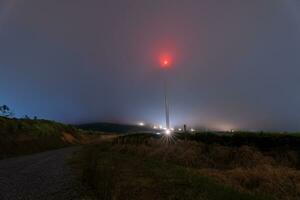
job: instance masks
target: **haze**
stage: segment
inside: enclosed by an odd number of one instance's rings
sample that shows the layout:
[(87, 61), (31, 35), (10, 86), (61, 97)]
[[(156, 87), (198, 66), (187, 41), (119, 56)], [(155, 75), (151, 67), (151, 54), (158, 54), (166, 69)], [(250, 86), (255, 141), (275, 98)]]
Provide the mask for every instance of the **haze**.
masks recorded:
[(201, 126), (223, 130), (238, 129), (255, 130), (300, 131), (300, 36), (300, 2), (296, 0), (253, 0), (249, 1), (231, 0), (154, 0), (150, 1), (142, 0), (44, 0), (0, 0), (0, 104), (8, 104), (18, 116), (29, 115), (71, 123), (107, 121), (126, 123), (135, 123), (141, 121), (152, 123), (164, 123), (164, 108), (162, 71), (159, 67), (159, 54), (164, 53), (172, 54), (173, 62), (168, 74), (169, 85), (171, 125), (180, 125)]

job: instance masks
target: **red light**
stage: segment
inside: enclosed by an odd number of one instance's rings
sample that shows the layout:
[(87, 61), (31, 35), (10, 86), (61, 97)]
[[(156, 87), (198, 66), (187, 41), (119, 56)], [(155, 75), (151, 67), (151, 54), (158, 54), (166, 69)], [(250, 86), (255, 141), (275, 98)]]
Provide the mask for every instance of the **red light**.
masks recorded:
[(169, 60), (163, 60), (161, 63), (161, 67), (164, 68), (168, 68), (169, 66)]
[(171, 60), (170, 56), (169, 56), (163, 55), (165, 56), (161, 56), (160, 59), (160, 64), (162, 68), (169, 68), (171, 64)]

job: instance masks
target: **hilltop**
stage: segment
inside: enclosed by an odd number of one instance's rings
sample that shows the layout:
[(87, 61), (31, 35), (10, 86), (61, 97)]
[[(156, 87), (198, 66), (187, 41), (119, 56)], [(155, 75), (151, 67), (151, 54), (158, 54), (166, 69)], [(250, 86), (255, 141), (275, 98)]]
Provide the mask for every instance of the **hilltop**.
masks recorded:
[(91, 137), (96, 137), (90, 132), (81, 130), (73, 126), (60, 123), (53, 121), (38, 119), (20, 119), (14, 118), (0, 117), (0, 159), (8, 157), (16, 156), (26, 154), (34, 153), (48, 150), (53, 149), (60, 148), (72, 145), (76, 145), (88, 142)]

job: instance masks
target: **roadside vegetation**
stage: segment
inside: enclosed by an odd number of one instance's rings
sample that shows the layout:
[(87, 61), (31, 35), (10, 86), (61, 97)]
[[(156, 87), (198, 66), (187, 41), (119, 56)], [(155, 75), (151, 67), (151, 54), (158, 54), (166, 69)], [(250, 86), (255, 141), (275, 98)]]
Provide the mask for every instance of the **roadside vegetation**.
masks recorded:
[(0, 117), (0, 159), (39, 152), (48, 150), (53, 149), (60, 148), (72, 145), (76, 145), (90, 142), (94, 139), (96, 140), (99, 134), (94, 134), (91, 132), (83, 131), (72, 126), (59, 123), (53, 121), (34, 119), (24, 118), (20, 119), (4, 117)]
[[(73, 164), (84, 187), (83, 196), (88, 199), (208, 199), (231, 199), (283, 199), (288, 200), (299, 199), (300, 194), (300, 178), (299, 151), (286, 145), (287, 138), (285, 142), (279, 141), (287, 136), (272, 134), (274, 144), (277, 148), (262, 149), (258, 148), (263, 139), (269, 137), (259, 134), (255, 134), (256, 140), (261, 142), (256, 143), (249, 139), (249, 145), (243, 142), (239, 145), (232, 145), (233, 141), (237, 142), (237, 137), (248, 137), (241, 132), (239, 136), (226, 136), (227, 143), (212, 142), (206, 137), (216, 137), (216, 141), (225, 136), (197, 135), (197, 141), (194, 136), (182, 139), (167, 140), (161, 136), (141, 134), (121, 136), (110, 142), (104, 142), (100, 144), (87, 146), (73, 158)], [(299, 136), (289, 135), (290, 139)]]

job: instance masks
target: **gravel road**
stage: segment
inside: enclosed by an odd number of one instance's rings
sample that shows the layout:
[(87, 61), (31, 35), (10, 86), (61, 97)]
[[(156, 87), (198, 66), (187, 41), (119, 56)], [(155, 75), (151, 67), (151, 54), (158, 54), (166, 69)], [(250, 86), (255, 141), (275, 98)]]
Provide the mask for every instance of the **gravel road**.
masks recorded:
[(68, 200), (79, 199), (76, 191), (75, 182), (75, 178), (72, 174), (71, 170), (66, 160), (66, 157), (71, 156), (73, 152), (78, 150), (80, 147), (71, 147), (62, 149), (49, 151), (32, 155), (8, 159), (4, 160), (0, 160), (0, 200), (37, 200), (41, 199), (46, 200)]

